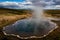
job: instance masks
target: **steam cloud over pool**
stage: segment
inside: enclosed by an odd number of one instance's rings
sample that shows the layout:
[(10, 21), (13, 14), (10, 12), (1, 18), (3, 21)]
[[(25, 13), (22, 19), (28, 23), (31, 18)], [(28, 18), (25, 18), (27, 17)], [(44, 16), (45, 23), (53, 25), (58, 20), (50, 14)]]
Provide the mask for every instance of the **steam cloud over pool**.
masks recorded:
[[(47, 19), (47, 18), (44, 18), (44, 16), (43, 16), (43, 7), (40, 5), (39, 7), (37, 4), (38, 4), (39, 0), (37, 0), (37, 3), (36, 0), (31, 1), (33, 4), (32, 5), (35, 7), (33, 9), (34, 12), (32, 13), (32, 17), (31, 18), (23, 19), (23, 20), (19, 20), (14, 23), (15, 24), (9, 25), (3, 28), (3, 31), (5, 35), (13, 35), (23, 39), (27, 39), (27, 38), (41, 38), (44, 37), (49, 34), (52, 30), (54, 30), (55, 28), (57, 28), (56, 24)], [(34, 3), (33, 2), (34, 2)], [(37, 5), (37, 6), (36, 6)], [(17, 35), (18, 35), (18, 36)]]

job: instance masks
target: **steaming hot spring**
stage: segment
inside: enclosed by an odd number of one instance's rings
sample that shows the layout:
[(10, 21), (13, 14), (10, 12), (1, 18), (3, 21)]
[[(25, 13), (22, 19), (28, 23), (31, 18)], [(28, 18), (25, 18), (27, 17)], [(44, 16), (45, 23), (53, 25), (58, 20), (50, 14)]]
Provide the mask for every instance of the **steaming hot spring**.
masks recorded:
[[(32, 13), (32, 17), (30, 18), (25, 19), (16, 21), (14, 24), (6, 26), (7, 27), (3, 27), (3, 33), (6, 35), (11, 35), (16, 36), (22, 39), (35, 38), (40, 38), (44, 37), (54, 30), (55, 29), (57, 28), (57, 25), (50, 20), (49, 20), (43, 16), (43, 8), (40, 6), (35, 6), (35, 4), (33, 4), (34, 6), (33, 11), (35, 12)], [(35, 3), (35, 0), (34, 1)]]
[[(57, 28), (57, 25), (46, 18), (43, 18), (42, 14), (44, 14), (42, 13), (42, 9), (41, 8), (40, 9), (38, 8), (36, 9), (36, 10), (35, 9), (33, 15), (31, 18), (27, 18), (27, 19), (19, 20), (15, 22), (14, 24), (11, 25), (9, 25), (3, 28), (3, 32), (5, 35), (13, 35), (13, 36), (16, 36), (22, 39), (27, 39), (27, 38), (41, 38), (44, 37), (49, 34), (49, 33), (52, 32), (52, 31)], [(38, 11), (39, 9), (40, 11)], [(37, 9), (38, 9), (38, 10)], [(40, 10), (41, 9), (41, 10)]]

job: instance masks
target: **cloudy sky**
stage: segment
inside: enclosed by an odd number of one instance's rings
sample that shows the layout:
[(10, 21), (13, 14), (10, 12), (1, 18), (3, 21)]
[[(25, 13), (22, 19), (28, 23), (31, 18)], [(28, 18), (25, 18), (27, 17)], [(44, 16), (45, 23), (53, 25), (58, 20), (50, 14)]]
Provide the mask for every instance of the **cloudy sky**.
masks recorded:
[(35, 6), (40, 6), (41, 4), (44, 8), (45, 9), (60, 9), (60, 0), (0, 0), (0, 8), (7, 8), (20, 9), (26, 9), (33, 8), (33, 4)]

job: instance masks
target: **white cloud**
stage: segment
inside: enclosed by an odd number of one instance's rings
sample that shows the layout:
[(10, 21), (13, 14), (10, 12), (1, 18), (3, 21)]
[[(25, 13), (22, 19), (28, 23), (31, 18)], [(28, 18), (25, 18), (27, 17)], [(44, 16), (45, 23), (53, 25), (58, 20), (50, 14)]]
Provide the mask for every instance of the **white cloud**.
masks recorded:
[(33, 4), (30, 2), (22, 2), (24, 3), (20, 2), (23, 4)]
[(50, 6), (46, 6), (44, 9), (48, 10), (53, 9), (59, 9), (60, 11), (60, 5), (54, 5)]
[[(30, 5), (33, 3), (29, 2), (11, 2), (7, 1), (5, 2), (0, 2), (0, 7), (3, 6), (1, 7), (8, 8), (18, 9), (21, 8), (19, 9), (24, 8), (30, 8)], [(29, 5), (26, 5), (27, 4)]]
[(0, 7), (10, 8), (19, 9), (24, 8), (28, 9), (29, 8), (33, 8), (32, 4), (33, 5), (38, 6), (43, 5), (45, 9), (54, 9), (52, 8), (56, 9), (60, 8), (60, 4), (59, 6), (57, 5), (52, 5), (56, 3), (52, 1), (52, 0), (47, 2), (44, 0), (26, 0), (28, 1), (20, 2), (10, 2), (8, 1), (4, 2), (0, 2)]
[(58, 2), (60, 2), (60, 0), (55, 0), (56, 1), (55, 3), (54, 0), (50, 0), (49, 1), (43, 0), (27, 0), (25, 1), (29, 1), (33, 3), (33, 5), (37, 6), (35, 5), (40, 6), (40, 5), (45, 6), (44, 9), (60, 9), (60, 5), (55, 5), (57, 1)]
[(26, 0), (32, 2), (34, 6), (35, 5), (37, 5), (35, 4), (39, 5), (37, 4), (42, 5), (40, 4), (45, 5), (43, 4), (47, 5), (51, 5), (56, 3), (52, 1), (54, 0), (51, 0), (47, 2), (45, 1), (47, 0)]
[(57, 8), (60, 8), (60, 5), (56, 5)]
[(60, 2), (60, 0), (56, 0), (56, 2)]

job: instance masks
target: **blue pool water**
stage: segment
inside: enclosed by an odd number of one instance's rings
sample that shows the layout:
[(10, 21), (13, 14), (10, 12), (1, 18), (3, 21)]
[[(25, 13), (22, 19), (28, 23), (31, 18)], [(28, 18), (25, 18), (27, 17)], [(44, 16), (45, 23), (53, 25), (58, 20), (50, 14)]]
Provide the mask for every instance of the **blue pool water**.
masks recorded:
[(22, 19), (24, 20), (19, 20), (14, 23), (14, 24), (6, 26), (7, 27), (3, 27), (3, 31), (7, 34), (12, 34), (19, 35), (21, 37), (29, 37), (34, 36), (41, 37), (48, 34), (50, 31), (56, 28), (56, 25), (52, 22), (45, 20), (47, 21), (41, 20), (39, 24), (40, 25), (36, 25), (36, 22), (32, 21), (29, 20), (31, 19)]

